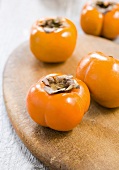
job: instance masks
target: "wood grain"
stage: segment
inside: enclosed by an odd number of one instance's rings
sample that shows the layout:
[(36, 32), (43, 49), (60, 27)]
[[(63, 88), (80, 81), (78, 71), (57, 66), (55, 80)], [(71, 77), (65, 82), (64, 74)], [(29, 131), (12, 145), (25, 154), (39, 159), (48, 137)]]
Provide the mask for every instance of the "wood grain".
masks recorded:
[(19, 0), (21, 1), (15, 0), (10, 1), (8, 0), (0, 0), (0, 169), (5, 170), (46, 170), (46, 168), (42, 165), (40, 161), (38, 161), (24, 145), (16, 134), (8, 118), (3, 98), (2, 85), (2, 77), (4, 66), (11, 52), (21, 43), (29, 39), (29, 34), (31, 26), (35, 20), (41, 17), (48, 16), (65, 16), (71, 19), (77, 26), (79, 32), (82, 32), (79, 26), (79, 14), (82, 6), (87, 0), (73, 0)]
[(79, 40), (75, 51), (72, 57), (64, 63), (58, 64), (45, 64), (40, 62), (34, 58), (29, 49), (28, 41), (25, 43), (18, 47), (11, 55), (6, 65), (3, 78), (4, 96), (6, 106), (9, 117), (17, 133), (21, 139), (30, 151), (40, 160), (52, 170), (80, 170), (93, 170), (113, 170), (111, 169), (118, 170), (119, 164), (119, 121), (119, 109), (106, 109), (100, 106), (93, 101), (92, 102), (89, 110), (84, 117), (83, 121), (75, 128), (71, 131), (66, 133), (59, 132), (46, 128), (41, 127), (31, 120), (26, 110), (25, 102), (25, 98), (28, 90), (31, 85), (37, 81), (40, 77), (49, 73), (55, 72), (59, 72), (68, 73), (75, 75), (77, 63), (81, 57), (92, 51), (101, 51), (109, 55), (119, 58), (119, 52), (118, 54), (119, 45), (115, 44), (110, 41), (104, 39), (91, 36), (83, 36), (79, 36)]

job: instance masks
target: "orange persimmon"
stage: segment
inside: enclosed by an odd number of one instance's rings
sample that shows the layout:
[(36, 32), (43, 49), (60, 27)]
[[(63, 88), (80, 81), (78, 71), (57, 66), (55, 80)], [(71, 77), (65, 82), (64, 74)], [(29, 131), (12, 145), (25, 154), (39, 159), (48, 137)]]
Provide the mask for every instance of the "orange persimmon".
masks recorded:
[(69, 58), (72, 54), (75, 48), (77, 37), (77, 31), (75, 26), (71, 20), (65, 18), (61, 18), (55, 17), (57, 18), (44, 18), (40, 19), (37, 21), (35, 23), (32, 27), (30, 37), (30, 48), (35, 57), (41, 61), (46, 62), (55, 63), (59, 62), (63, 62)]
[(84, 82), (80, 80), (74, 79), (73, 76), (60, 74), (54, 73), (56, 74), (50, 74), (41, 78), (37, 83), (32, 86), (31, 87), (27, 95), (26, 103), (28, 112), (31, 117), (34, 121), (42, 126), (50, 127), (51, 128), (55, 130), (62, 131), (68, 131), (73, 129), (76, 125), (80, 123), (85, 112), (88, 110), (90, 102), (90, 94), (88, 89)]
[(113, 39), (117, 37), (119, 34), (119, 4), (115, 2), (95, 1), (96, 2), (87, 3), (84, 7), (81, 13), (81, 17), (80, 21), (81, 25), (82, 28), (85, 33), (97, 36), (102, 36), (109, 39)]
[(107, 56), (104, 54), (100, 52), (94, 52), (90, 53), (86, 56), (82, 58), (79, 62), (78, 67), (77, 65), (76, 76), (79, 80), (80, 79), (86, 83), (91, 93), (92, 98), (98, 102), (99, 104), (108, 108), (112, 108), (119, 107), (119, 60), (116, 59), (111, 56)]

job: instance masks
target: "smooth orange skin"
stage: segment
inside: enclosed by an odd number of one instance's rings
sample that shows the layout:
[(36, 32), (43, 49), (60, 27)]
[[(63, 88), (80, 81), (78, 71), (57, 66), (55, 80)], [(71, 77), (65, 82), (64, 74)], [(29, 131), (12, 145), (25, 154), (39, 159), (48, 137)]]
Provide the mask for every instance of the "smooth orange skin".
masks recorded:
[(102, 36), (103, 36), (109, 39), (113, 39), (117, 37), (119, 34), (119, 5), (117, 8), (109, 12), (105, 15), (103, 23), (102, 32), (101, 31)]
[(58, 29), (58, 31), (56, 31), (49, 33), (44, 32), (41, 28), (40, 30), (38, 25), (39, 21), (35, 21), (37, 22), (32, 26), (30, 37), (30, 48), (35, 57), (41, 61), (46, 62), (52, 63), (63, 62), (69, 58), (72, 54), (74, 50), (76, 45), (77, 35), (77, 31), (75, 26), (70, 20), (65, 18), (66, 21), (68, 25), (67, 27)]
[(88, 34), (91, 34), (96, 36), (100, 36), (101, 31), (103, 23), (103, 15), (100, 13), (99, 13), (97, 9), (92, 7), (88, 4), (86, 4), (83, 9), (81, 15), (81, 21), (80, 19), (81, 26), (84, 32)]
[(94, 99), (98, 103), (103, 106), (109, 108), (114, 108), (119, 107), (119, 60), (116, 59), (110, 56), (110, 57), (100, 52), (92, 52), (94, 53), (89, 53), (87, 56), (82, 58), (79, 62), (78, 67), (77, 65), (76, 76), (79, 80), (80, 79), (86, 83), (91, 93), (91, 95)]
[(83, 9), (81, 15), (80, 23), (82, 28), (85, 33), (97, 36), (102, 36), (109, 39), (113, 39), (117, 37), (119, 34), (119, 5), (117, 4), (115, 8), (114, 8), (110, 11), (105, 14), (102, 14), (96, 7), (92, 7), (91, 4), (86, 4)]
[[(88, 110), (90, 102), (90, 94), (88, 89), (84, 82), (80, 81), (82, 80), (77, 80), (80, 87), (79, 89), (74, 89), (69, 92), (58, 93), (56, 94), (50, 95), (46, 92), (44, 90), (44, 85), (41, 78), (38, 82), (31, 87), (27, 95), (26, 103), (28, 112), (32, 119), (37, 123), (43, 126), (49, 127), (55, 130), (62, 131), (68, 131), (73, 129), (78, 124), (79, 124), (83, 117), (84, 113)], [(54, 75), (60, 75), (56, 73), (51, 75)], [(51, 74), (49, 75), (46, 76), (50, 76)]]

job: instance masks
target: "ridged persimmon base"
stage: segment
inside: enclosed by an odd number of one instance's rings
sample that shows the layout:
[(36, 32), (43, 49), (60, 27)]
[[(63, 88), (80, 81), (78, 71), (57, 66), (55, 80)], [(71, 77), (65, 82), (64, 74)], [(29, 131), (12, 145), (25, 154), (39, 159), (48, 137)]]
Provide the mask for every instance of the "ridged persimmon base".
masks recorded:
[(67, 74), (71, 74), (75, 75), (76, 66), (80, 58), (85, 55), (89, 52), (96, 51), (101, 51), (109, 55), (119, 58), (119, 45), (112, 42), (104, 39), (91, 36), (81, 35), (78, 39), (78, 43), (75, 51), (72, 57), (64, 63), (58, 64), (45, 64), (40, 62), (34, 58), (30, 51), (28, 42), (26, 42), (21, 45), (13, 52), (8, 60), (4, 71), (3, 78), (3, 87), (5, 104), (7, 109), (8, 114), (12, 124), (16, 131), (19, 136), (28, 149), (40, 160), (47, 166), (52, 170), (99, 170), (97, 169), (106, 170), (119, 170), (119, 109), (107, 109), (100, 106), (96, 103), (92, 101), (89, 111), (85, 115), (81, 123), (75, 128), (69, 132), (59, 132), (46, 128), (40, 126), (33, 122), (29, 116), (26, 110), (25, 102), (25, 98), (28, 90), (31, 85), (37, 81), (42, 76), (50, 73), (57, 72), (61, 72)]

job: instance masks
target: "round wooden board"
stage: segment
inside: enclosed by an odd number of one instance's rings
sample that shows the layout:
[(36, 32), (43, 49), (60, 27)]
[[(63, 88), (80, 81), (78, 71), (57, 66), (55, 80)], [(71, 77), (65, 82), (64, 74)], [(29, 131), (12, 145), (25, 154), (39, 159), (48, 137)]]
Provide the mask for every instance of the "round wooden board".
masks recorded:
[(4, 97), (5, 103), (9, 117), (17, 133), (21, 139), (30, 151), (40, 160), (48, 167), (53, 170), (118, 170), (119, 168), (119, 109), (107, 109), (100, 106), (92, 101), (89, 110), (85, 115), (81, 123), (75, 128), (69, 132), (59, 132), (52, 130), (48, 128), (41, 127), (31, 120), (26, 110), (25, 102), (25, 98), (28, 90), (31, 85), (39, 80), (40, 77), (47, 74), (55, 72), (62, 72), (67, 74), (71, 74), (75, 75), (76, 66), (80, 58), (92, 51), (101, 51), (109, 55), (119, 58), (119, 45), (113, 43), (113, 42), (100, 38), (84, 35), (80, 35), (78, 41), (77, 46), (73, 56), (64, 63), (58, 64), (45, 64), (38, 61), (34, 58), (30, 51), (28, 41), (19, 46), (11, 55), (6, 65), (3, 76), (3, 83)]

